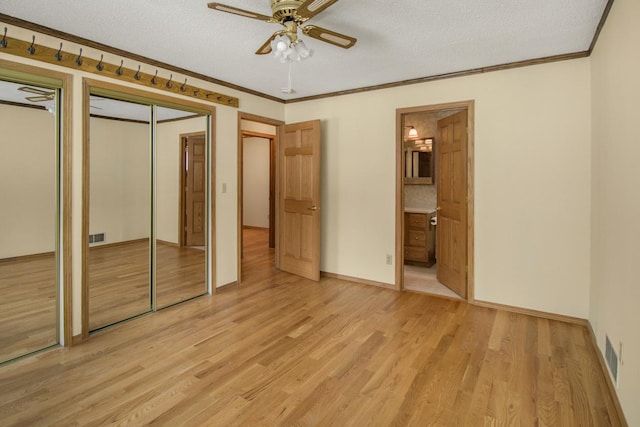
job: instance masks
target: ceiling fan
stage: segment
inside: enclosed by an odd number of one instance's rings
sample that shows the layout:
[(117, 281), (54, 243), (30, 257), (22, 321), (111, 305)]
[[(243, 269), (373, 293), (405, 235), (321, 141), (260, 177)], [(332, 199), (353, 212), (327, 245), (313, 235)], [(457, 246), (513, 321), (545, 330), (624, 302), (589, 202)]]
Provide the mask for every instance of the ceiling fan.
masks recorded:
[(301, 26), (307, 21), (339, 0), (271, 0), (272, 16), (264, 15), (215, 2), (209, 3), (208, 7), (215, 10), (234, 14), (271, 23), (279, 23), (286, 28), (274, 33), (255, 53), (259, 55), (268, 54), (273, 50), (271, 44), (278, 36), (286, 36), (292, 45), (298, 43), (298, 28), (304, 35), (347, 49), (353, 46), (357, 42), (356, 38), (339, 33), (313, 25)]
[(28, 96), (24, 98), (32, 102), (42, 102), (51, 100), (55, 99), (55, 91), (44, 90), (44, 89), (30, 87), (26, 86), (18, 87), (18, 90), (30, 93), (36, 94), (36, 96)]

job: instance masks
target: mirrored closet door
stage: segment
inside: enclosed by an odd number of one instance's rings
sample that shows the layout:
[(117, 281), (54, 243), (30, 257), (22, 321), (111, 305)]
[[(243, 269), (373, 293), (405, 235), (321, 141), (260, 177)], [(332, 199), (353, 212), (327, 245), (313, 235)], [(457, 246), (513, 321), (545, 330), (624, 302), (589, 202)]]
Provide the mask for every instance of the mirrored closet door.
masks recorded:
[(207, 181), (207, 148), (206, 139), (207, 117), (171, 108), (157, 107), (158, 119), (156, 129), (156, 227), (155, 252), (156, 268), (155, 283), (157, 308), (162, 308), (206, 293), (206, 260), (207, 210), (206, 203)]
[(93, 330), (151, 311), (150, 263), (151, 213), (151, 177), (150, 173), (151, 155), (151, 111), (150, 106), (91, 95), (90, 101), (90, 170), (89, 183), (90, 189), (88, 269), (89, 303), (89, 328)]
[(92, 93), (90, 97), (88, 157), (89, 184), (88, 207), (88, 248), (85, 261), (88, 302), (88, 330), (92, 331), (208, 293), (209, 268), (208, 226), (211, 209), (209, 205), (209, 155), (210, 114), (143, 98), (137, 101), (133, 95), (118, 99), (117, 94)]
[(54, 87), (41, 86), (27, 81), (8, 81), (0, 79), (0, 303), (0, 363), (58, 344), (58, 298), (59, 196), (59, 158), (60, 154), (59, 122), (60, 90)]

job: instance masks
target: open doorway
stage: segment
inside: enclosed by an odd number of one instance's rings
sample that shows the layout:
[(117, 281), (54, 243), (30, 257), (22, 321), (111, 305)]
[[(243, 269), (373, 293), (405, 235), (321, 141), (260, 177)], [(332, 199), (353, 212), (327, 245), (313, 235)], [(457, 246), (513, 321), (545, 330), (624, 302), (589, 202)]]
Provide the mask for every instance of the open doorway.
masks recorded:
[(281, 126), (283, 122), (239, 112), (238, 171), (238, 283), (241, 283), (243, 268), (258, 263), (262, 265), (266, 262), (276, 266), (277, 224), (276, 217), (277, 165), (276, 156)]
[(396, 227), (396, 284), (399, 289), (438, 295), (451, 298), (473, 299), (473, 101), (400, 109), (396, 113), (397, 128)]

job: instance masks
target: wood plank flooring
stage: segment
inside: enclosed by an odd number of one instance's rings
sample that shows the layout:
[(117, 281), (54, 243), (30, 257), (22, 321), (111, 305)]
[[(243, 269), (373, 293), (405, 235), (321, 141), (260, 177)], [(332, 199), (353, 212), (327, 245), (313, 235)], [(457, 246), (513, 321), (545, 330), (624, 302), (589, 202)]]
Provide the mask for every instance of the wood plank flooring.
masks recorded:
[(55, 254), (51, 253), (30, 257), (22, 257), (0, 261), (0, 363), (22, 355), (30, 353), (57, 344), (56, 285)]
[(274, 270), (271, 252), (256, 243), (261, 237), (247, 233), (244, 241), (251, 240), (243, 261), (243, 285), (222, 289), (215, 295), (198, 298), (99, 332), (84, 343), (71, 348), (56, 349), (0, 368), (0, 425), (75, 425), (258, 426), (294, 425), (303, 426), (438, 426), (621, 426), (585, 327), (473, 306), (466, 303), (408, 292), (404, 293), (328, 278), (316, 283)]
[[(89, 254), (89, 324), (91, 330), (149, 312), (151, 308), (151, 297), (149, 279), (149, 243), (145, 240), (126, 242), (117, 246), (91, 247)], [(157, 306), (161, 308), (206, 293), (205, 270), (205, 251), (200, 249), (174, 246), (157, 242), (156, 265)]]

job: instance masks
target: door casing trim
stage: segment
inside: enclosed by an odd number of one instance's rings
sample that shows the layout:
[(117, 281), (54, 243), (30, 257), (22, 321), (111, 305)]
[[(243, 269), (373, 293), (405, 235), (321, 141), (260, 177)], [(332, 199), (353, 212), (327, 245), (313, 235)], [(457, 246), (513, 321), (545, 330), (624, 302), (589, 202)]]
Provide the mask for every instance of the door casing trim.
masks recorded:
[(467, 302), (475, 302), (474, 283), (474, 159), (475, 133), (474, 129), (475, 119), (475, 100), (464, 101), (429, 105), (396, 109), (396, 139), (395, 143), (396, 159), (396, 198), (395, 245), (395, 289), (400, 291), (404, 289), (404, 276), (403, 272), (404, 262), (404, 193), (402, 161), (403, 157), (403, 133), (402, 118), (404, 114), (420, 112), (437, 112), (442, 110), (461, 109), (467, 109), (467, 123), (468, 139), (466, 168), (467, 166), (467, 229), (466, 233), (467, 265), (466, 285), (467, 289)]

